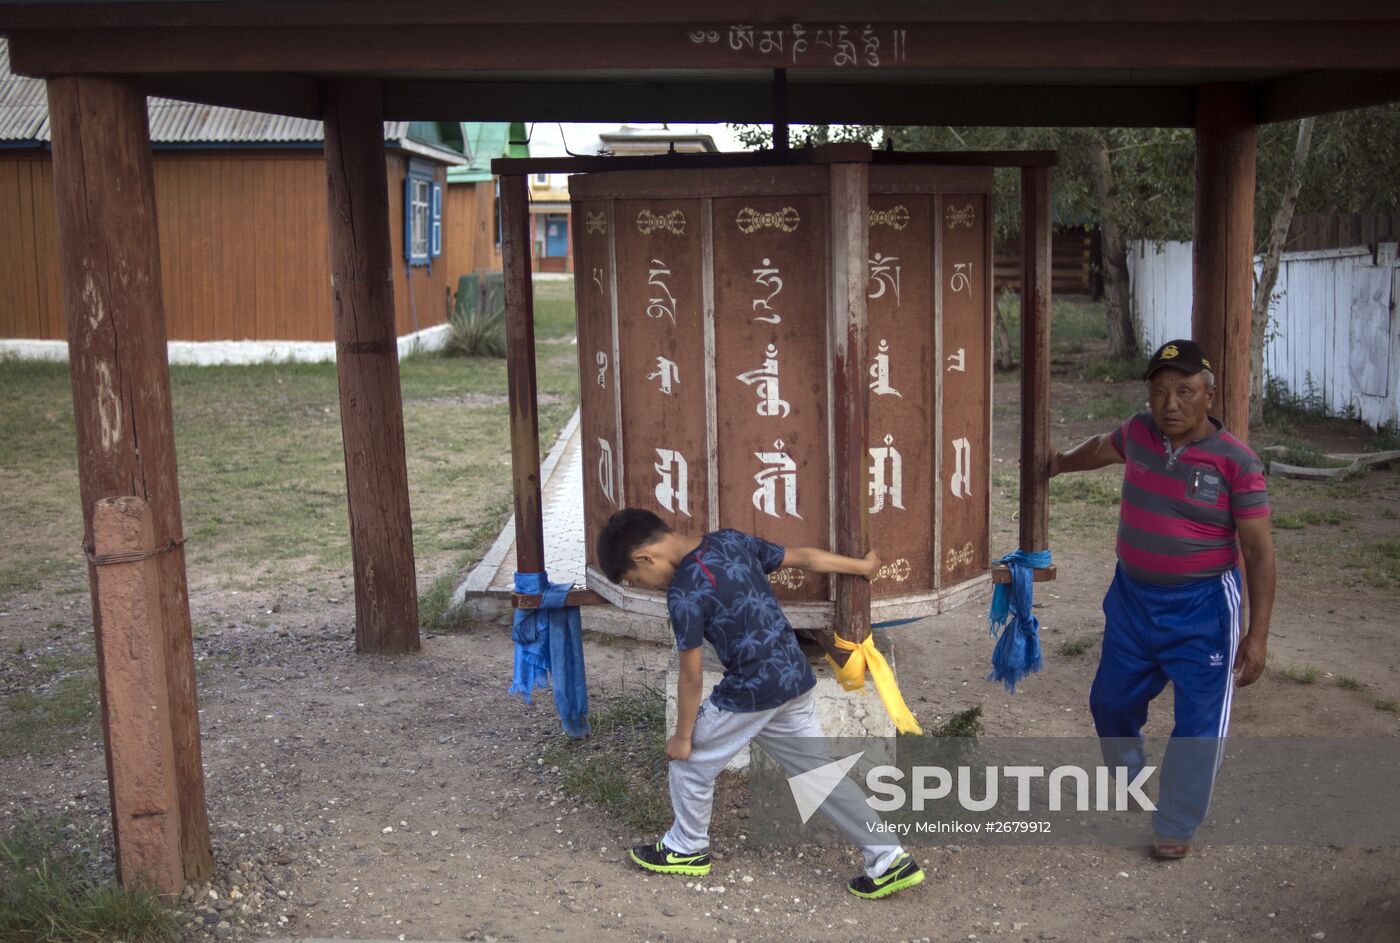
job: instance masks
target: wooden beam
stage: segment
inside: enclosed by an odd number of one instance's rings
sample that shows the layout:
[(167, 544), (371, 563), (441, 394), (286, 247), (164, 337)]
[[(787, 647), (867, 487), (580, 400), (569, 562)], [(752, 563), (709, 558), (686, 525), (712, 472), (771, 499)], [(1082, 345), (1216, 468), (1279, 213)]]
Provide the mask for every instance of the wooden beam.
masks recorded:
[(301, 75), (259, 73), (233, 77), (220, 73), (156, 75), (146, 79), (147, 95), (227, 107), (320, 120), (320, 90), (317, 81)]
[[(1009, 584), (1013, 581), (1010, 568), (1003, 564), (996, 564), (991, 568), (992, 584)], [(1032, 569), (1032, 582), (1043, 582), (1054, 581), (1057, 577), (1057, 567), (1053, 564), (1048, 567)]]
[(1021, 307), (1021, 436), (1019, 548), (1030, 553), (1048, 548), (1048, 493), (1051, 283), (1051, 245), (1053, 226), (1051, 195), (1051, 167), (1025, 167), (1021, 172), (1023, 256)]
[[(43, 1), (9, 4), (0, 23), (14, 27), (87, 25), (157, 27), (202, 24), (226, 26), (354, 25), (377, 26), (410, 23), (436, 26), (458, 24), (478, 25), (517, 21), (523, 16), (516, 0), (477, 0), (469, 4), (424, 0), (401, 0), (389, 5), (380, 0), (339, 0), (329, 5), (323, 0), (149, 0), (117, 4), (89, 0)], [(862, 23), (900, 21), (941, 23), (1030, 21), (1092, 25), (1129, 20), (1149, 25), (1188, 21), (1201, 23), (1354, 20), (1386, 19), (1384, 11), (1366, 0), (1338, 0), (1323, 6), (1307, 0), (1177, 0), (1170, 4), (1124, 8), (1114, 4), (1088, 5), (1072, 0), (1008, 0), (993, 5), (977, 2), (911, 5), (905, 0), (867, 0), (860, 9)], [(696, 24), (696, 11), (689, 5), (658, 5), (652, 0), (621, 0), (593, 5), (582, 15), (575, 0), (534, 0), (527, 12), (537, 23), (588, 21), (621, 25), (634, 22)], [(849, 0), (807, 0), (801, 3), (762, 0), (710, 0), (703, 12), (713, 22), (762, 23), (794, 19), (806, 23), (838, 23), (851, 16)]]
[[(1188, 86), (1062, 82), (1051, 86), (972, 84), (954, 80), (942, 84), (904, 73), (881, 73), (864, 82), (818, 80), (800, 75), (789, 76), (787, 113), (791, 122), (983, 126), (1052, 125), (1056, 126), (1191, 127), (1194, 122), (1194, 89)], [(471, 117), (484, 120), (583, 121), (633, 120), (770, 123), (775, 112), (771, 85), (720, 73), (710, 80), (638, 73), (610, 79), (560, 78), (543, 72), (528, 80), (492, 80), (488, 76), (390, 80), (386, 81), (386, 117), (397, 120), (437, 120), (462, 114), (462, 102), (471, 102)], [(230, 89), (242, 80), (234, 75), (226, 77)]]
[(1256, 127), (1252, 96), (1246, 86), (1207, 86), (1200, 89), (1196, 130), (1192, 332), (1212, 364), (1217, 383), (1214, 412), (1236, 438), (1248, 442), (1249, 355), (1253, 278)]
[(1307, 72), (1266, 82), (1257, 91), (1257, 118), (1260, 123), (1294, 120), (1307, 116), (1363, 108), (1400, 100), (1400, 70), (1340, 70)]
[(533, 305), (528, 178), (518, 173), (500, 177), (500, 203), (505, 302), (508, 396), (510, 409), (512, 469), (517, 573), (545, 573)]
[(322, 87), (328, 196), (329, 249), (337, 368), (356, 599), (355, 651), (363, 653), (396, 654), (420, 649), (417, 594), (395, 323), (388, 189), (379, 83), (370, 79), (327, 80)]
[[(834, 423), (833, 465), (834, 489), (835, 552), (859, 558), (868, 551), (869, 439), (869, 386), (867, 350), (868, 162), (833, 162), (830, 169), (830, 242), (829, 303), (834, 385), (831, 401)], [(870, 585), (867, 580), (849, 576), (835, 576), (834, 633), (849, 642), (860, 643), (870, 634)]]
[[(611, 604), (607, 599), (592, 590), (577, 588), (567, 594), (564, 604), (567, 607), (605, 605)], [(513, 593), (511, 597), (513, 608), (531, 610), (539, 609), (543, 596), (532, 594)]]
[[(783, 165), (826, 165), (832, 163), (831, 148), (841, 145), (826, 145), (779, 152), (771, 150), (726, 153), (518, 158), (497, 158), (491, 162), (492, 173), (499, 175), (546, 173), (577, 174), (610, 171), (715, 169)], [(1057, 152), (1050, 150), (1000, 151), (967, 150), (930, 152), (877, 151), (870, 154), (870, 163), (881, 165), (910, 165), (1004, 167), (1053, 166), (1057, 161)]]
[[(815, 25), (804, 28), (805, 44), (794, 57), (792, 20), (780, 15), (773, 21), (784, 42), (783, 51), (729, 36), (734, 23), (756, 24), (755, 20), (665, 23), (648, 14), (630, 22), (582, 22), (576, 14), (550, 23), (525, 9), (501, 22), (477, 24), (443, 23), (207, 25), (132, 27), (129, 21), (98, 28), (79, 19), (72, 28), (26, 28), (10, 8), (0, 6), (0, 29), (11, 31), (13, 68), (17, 74), (40, 76), (89, 72), (128, 74), (203, 72), (215, 61), (226, 71), (378, 76), (390, 73), (461, 73), (466, 63), (475, 71), (519, 72), (523, 62), (547, 62), (554, 72), (604, 69), (768, 71), (781, 66), (795, 72), (842, 70), (871, 74), (901, 70), (1222, 70), (1393, 69), (1400, 58), (1400, 17), (1378, 15), (1372, 20), (1177, 22), (1046, 22), (1038, 17), (1008, 22), (926, 22), (914, 15), (874, 24), (867, 18), (837, 17), (832, 27), (845, 23), (852, 46), (816, 42)], [(881, 45), (867, 52), (861, 31), (868, 23)]]
[(180, 847), (179, 796), (170, 723), (170, 697), (165, 662), (164, 627), (161, 622), (159, 555), (148, 504), (137, 496), (101, 499), (94, 510), (93, 544), (102, 629), (99, 639), (103, 689), (108, 710), (104, 712), (104, 739), (111, 777), (113, 831), (118, 881), (127, 885), (146, 879), (163, 895), (178, 895), (185, 883)]
[[(156, 211), (145, 98), (139, 81), (104, 77), (66, 77), (48, 81), (61, 285), (67, 321), (85, 545), (93, 547), (95, 505), (104, 498), (134, 494), (150, 506), (154, 541), (167, 550), (157, 556), (159, 609), (179, 805), (180, 852), (186, 881), (202, 881), (212, 870), (204, 784), (163, 309)], [(103, 609), (95, 567), (89, 566), (94, 628), (99, 642), (99, 677), (105, 730), (109, 708), (102, 651)], [(108, 782), (115, 811), (114, 760), (108, 750)]]

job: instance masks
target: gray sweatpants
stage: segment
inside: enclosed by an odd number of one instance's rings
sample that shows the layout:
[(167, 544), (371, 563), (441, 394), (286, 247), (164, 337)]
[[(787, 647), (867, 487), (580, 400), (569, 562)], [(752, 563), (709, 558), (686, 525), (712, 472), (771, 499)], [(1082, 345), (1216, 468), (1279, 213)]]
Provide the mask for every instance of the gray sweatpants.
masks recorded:
[[(694, 854), (708, 849), (715, 779), (737, 753), (756, 738), (763, 750), (780, 764), (789, 775), (801, 774), (830, 762), (820, 724), (815, 715), (815, 697), (811, 690), (776, 708), (759, 712), (739, 713), (721, 710), (706, 697), (702, 702), (695, 724), (690, 759), (669, 763), (669, 788), (675, 822), (664, 837), (665, 846), (680, 854)], [(903, 850), (899, 844), (876, 843), (878, 816), (868, 805), (859, 787), (847, 776), (820, 809), (863, 852), (865, 874), (873, 878), (885, 872)]]

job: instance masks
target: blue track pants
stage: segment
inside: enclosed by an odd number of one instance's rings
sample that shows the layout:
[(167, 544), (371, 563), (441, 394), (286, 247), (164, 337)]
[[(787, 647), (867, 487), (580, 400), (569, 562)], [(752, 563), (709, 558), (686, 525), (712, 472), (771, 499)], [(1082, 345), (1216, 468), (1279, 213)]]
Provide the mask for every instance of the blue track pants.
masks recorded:
[(1237, 569), (1209, 579), (1178, 586), (1153, 585), (1131, 578), (1119, 567), (1103, 604), (1106, 621), (1101, 657), (1090, 695), (1090, 706), (1098, 735), (1104, 739), (1104, 758), (1109, 767), (1126, 766), (1133, 777), (1145, 766), (1141, 728), (1147, 719), (1149, 703), (1171, 682), (1174, 686), (1175, 725), (1162, 767), (1154, 830), (1166, 839), (1189, 840), (1205, 816), (1223, 752), (1234, 686), (1233, 665), (1240, 636), (1240, 577)]

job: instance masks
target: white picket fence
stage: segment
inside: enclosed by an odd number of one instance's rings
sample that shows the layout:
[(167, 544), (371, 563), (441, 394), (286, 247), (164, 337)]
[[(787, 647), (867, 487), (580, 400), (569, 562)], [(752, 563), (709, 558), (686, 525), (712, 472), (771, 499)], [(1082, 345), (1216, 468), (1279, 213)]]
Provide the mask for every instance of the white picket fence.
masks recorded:
[[(1294, 395), (1318, 397), (1329, 415), (1356, 415), (1375, 426), (1400, 421), (1400, 268), (1394, 243), (1382, 244), (1378, 261), (1367, 247), (1284, 253), (1272, 301), (1264, 354), (1265, 376), (1282, 382)], [(1150, 351), (1168, 339), (1191, 336), (1192, 267), (1190, 242), (1136, 242), (1129, 245), (1128, 265), (1135, 319), (1141, 327), (1144, 347)]]

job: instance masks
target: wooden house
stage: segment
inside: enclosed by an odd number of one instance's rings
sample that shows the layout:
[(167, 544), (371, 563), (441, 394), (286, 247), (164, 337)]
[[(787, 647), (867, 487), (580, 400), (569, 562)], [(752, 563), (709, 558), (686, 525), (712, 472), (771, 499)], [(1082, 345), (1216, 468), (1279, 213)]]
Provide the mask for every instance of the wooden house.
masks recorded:
[[(162, 264), (161, 273), (171, 359), (178, 362), (237, 362), (284, 358), (322, 360), (334, 357), (332, 307), (326, 220), (327, 199), (322, 122), (150, 97), (148, 107)], [(481, 254), (471, 244), (453, 252), (454, 241), (494, 228), (495, 190), (488, 184), (470, 199), (444, 203), (449, 169), (472, 167), (469, 140), (481, 140), (482, 127), (449, 122), (384, 122), (389, 196), (394, 229), (392, 249), (396, 328), (401, 351), (434, 344), (445, 329), (447, 291), (459, 275), (480, 267), (499, 267), (498, 249)], [(68, 351), (61, 301), (48, 110), (43, 82), (10, 74), (6, 41), (0, 38), (0, 350), (23, 356), (63, 359)]]

